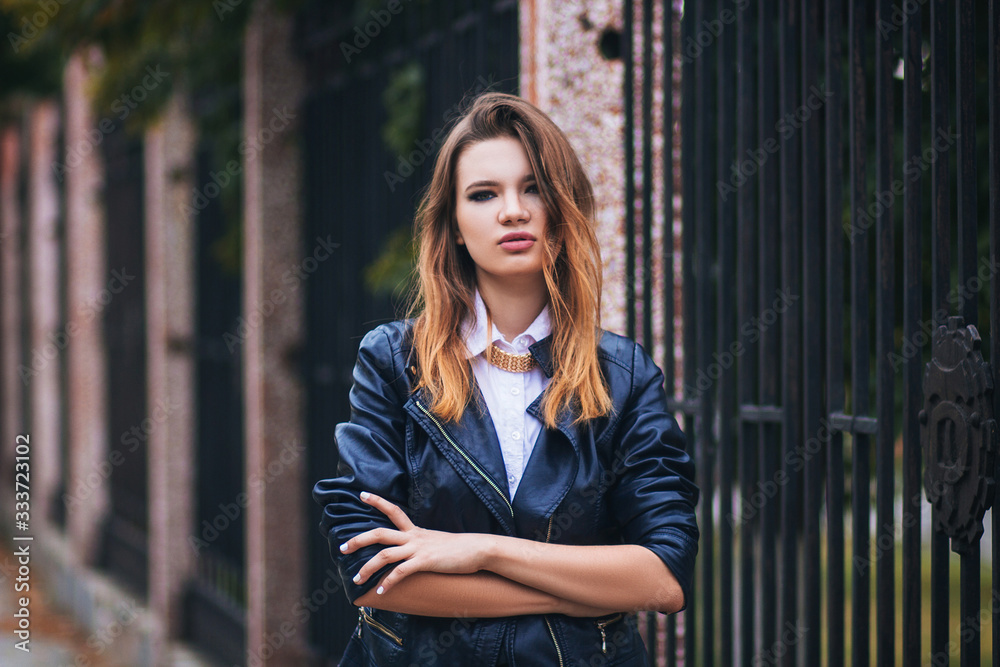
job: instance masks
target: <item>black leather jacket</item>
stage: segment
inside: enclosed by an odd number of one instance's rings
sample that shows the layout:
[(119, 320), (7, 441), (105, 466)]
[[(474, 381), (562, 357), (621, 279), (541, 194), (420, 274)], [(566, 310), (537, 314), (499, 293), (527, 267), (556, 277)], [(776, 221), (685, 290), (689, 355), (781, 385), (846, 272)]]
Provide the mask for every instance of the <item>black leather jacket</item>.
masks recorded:
[[(419, 370), (410, 362), (407, 322), (395, 322), (377, 327), (361, 343), (350, 396), (352, 420), (338, 425), (335, 434), (340, 460), (336, 477), (318, 482), (312, 494), (324, 508), (321, 525), (351, 602), (375, 586), (383, 571), (358, 587), (351, 579), (383, 546), (375, 545), (344, 556), (338, 545), (375, 526), (394, 528), (385, 516), (360, 501), (360, 491), (374, 492), (404, 508), (416, 526), (451, 532), (481, 532), (566, 544), (638, 544), (649, 548), (670, 568), (690, 600), (699, 535), (694, 509), (699, 493), (682, 431), (667, 410), (661, 372), (637, 343), (605, 331), (599, 346), (600, 363), (615, 406), (611, 415), (573, 426), (573, 415), (565, 414), (556, 429), (542, 429), (513, 500), (509, 498), (504, 465), (492, 421), (482, 408), (469, 408), (458, 423), (445, 423), (430, 412), (424, 390), (412, 391)], [(341, 664), (370, 666), (409, 665), (493, 665), (505, 661), (516, 666), (647, 665), (645, 652), (633, 615), (621, 614), (592, 620), (555, 614), (485, 619), (432, 618), (364, 608)], [(552, 373), (549, 339), (534, 344), (530, 350), (547, 376)], [(527, 410), (539, 418), (540, 397)]]

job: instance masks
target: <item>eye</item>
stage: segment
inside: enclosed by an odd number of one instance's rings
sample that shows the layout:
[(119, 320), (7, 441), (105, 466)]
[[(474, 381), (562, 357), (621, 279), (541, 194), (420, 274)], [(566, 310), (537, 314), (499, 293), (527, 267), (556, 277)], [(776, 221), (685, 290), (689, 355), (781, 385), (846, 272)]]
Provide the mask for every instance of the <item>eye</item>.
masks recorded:
[(476, 191), (468, 195), (468, 200), (478, 202), (486, 201), (494, 196), (493, 192), (486, 190)]
[(526, 187), (525, 192), (533, 194), (539, 194), (539, 189), (537, 183), (531, 183)]

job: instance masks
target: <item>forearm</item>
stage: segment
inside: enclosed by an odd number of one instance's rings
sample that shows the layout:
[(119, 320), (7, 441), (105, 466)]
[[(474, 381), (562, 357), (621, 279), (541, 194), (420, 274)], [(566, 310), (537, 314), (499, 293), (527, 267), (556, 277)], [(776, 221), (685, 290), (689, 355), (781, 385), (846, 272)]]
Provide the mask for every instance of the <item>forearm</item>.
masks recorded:
[(534, 614), (559, 613), (576, 616), (601, 616), (614, 610), (601, 606), (595, 607), (560, 599), (556, 596), (511, 580), (494, 573), (485, 571), (472, 574), (444, 574), (432, 572), (420, 572), (410, 575), (382, 594), (373, 589), (356, 600), (354, 604), (390, 611), (427, 616), (484, 618)]
[(494, 535), (486, 555), (484, 569), (524, 585), (572, 602), (619, 611), (652, 610), (674, 613), (683, 607), (683, 593), (672, 573), (653, 552), (639, 545), (571, 545), (549, 544)]

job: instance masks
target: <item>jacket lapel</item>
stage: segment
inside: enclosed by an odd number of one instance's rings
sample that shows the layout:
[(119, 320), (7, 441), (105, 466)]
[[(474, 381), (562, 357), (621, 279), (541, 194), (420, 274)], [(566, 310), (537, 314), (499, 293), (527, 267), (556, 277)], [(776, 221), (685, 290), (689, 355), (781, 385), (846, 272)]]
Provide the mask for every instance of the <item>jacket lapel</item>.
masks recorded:
[(458, 423), (445, 423), (429, 411), (429, 403), (422, 389), (415, 392), (403, 407), (428, 435), (429, 439), (465, 482), (483, 502), (509, 535), (515, 534), (513, 510), (508, 491), (505, 472), (497, 438), (490, 416), (476, 406), (466, 410)]
[[(580, 464), (577, 436), (572, 414), (564, 413), (557, 422), (556, 429), (542, 428), (525, 468), (523, 476), (514, 499), (515, 516), (519, 518), (538, 517), (548, 519), (556, 510), (571, 488), (577, 476)], [(526, 409), (529, 413), (544, 423), (541, 407), (541, 395)], [(537, 533), (537, 526), (520, 526), (522, 535)]]

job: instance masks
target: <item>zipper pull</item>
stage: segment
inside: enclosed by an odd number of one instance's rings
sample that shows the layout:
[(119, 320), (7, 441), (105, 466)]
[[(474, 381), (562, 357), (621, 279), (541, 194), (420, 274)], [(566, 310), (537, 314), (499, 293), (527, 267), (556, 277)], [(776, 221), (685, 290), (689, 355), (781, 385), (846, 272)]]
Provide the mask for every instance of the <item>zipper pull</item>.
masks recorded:
[(601, 649), (603, 654), (607, 655), (606, 638), (606, 632), (605, 627), (602, 623), (599, 627), (601, 633), (602, 645)]

